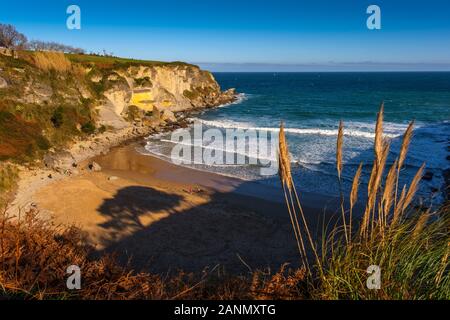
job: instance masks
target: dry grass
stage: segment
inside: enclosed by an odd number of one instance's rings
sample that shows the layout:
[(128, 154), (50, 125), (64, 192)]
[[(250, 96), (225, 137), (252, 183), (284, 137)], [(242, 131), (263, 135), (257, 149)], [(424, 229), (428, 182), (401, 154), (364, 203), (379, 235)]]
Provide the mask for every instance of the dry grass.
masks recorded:
[(336, 161), (338, 177), (340, 180), (343, 168), (343, 163), (342, 159), (343, 149), (342, 151), (343, 145), (343, 140), (344, 132), (343, 123), (344, 122), (340, 121), (338, 131), (337, 143), (336, 154)]
[[(86, 246), (82, 232), (74, 227), (67, 228), (43, 221), (35, 211), (29, 211), (19, 221), (0, 214), (0, 297), (4, 299), (162, 299), (299, 299), (305, 297), (305, 273), (301, 270), (291, 270), (284, 266), (277, 272), (257, 271), (246, 276), (229, 276), (220, 267), (197, 274), (180, 272), (172, 276), (137, 272), (117, 264), (113, 256), (104, 256), (99, 259), (90, 258), (94, 248)], [(67, 277), (66, 270), (69, 265), (78, 265), (82, 271), (81, 290), (68, 290), (66, 286)]]
[(290, 191), (292, 187), (291, 170), (291, 166), (290, 157), (284, 131), (284, 127), (283, 123), (280, 124), (279, 141), (279, 164), (280, 168), (279, 173), (281, 181), (283, 186), (286, 186)]
[[(347, 212), (352, 220), (352, 211), (357, 201), (362, 164), (358, 168), (354, 177), (349, 201), (350, 205), (349, 213), (344, 210), (341, 190), (342, 225), (338, 225), (323, 239), (321, 261), (311, 269), (318, 271), (310, 277), (310, 283), (317, 284), (310, 289), (313, 297), (324, 299), (450, 299), (450, 281), (448, 257), (450, 248), (450, 214), (449, 205), (443, 205), (438, 211), (431, 213), (429, 209), (415, 209), (411, 207), (422, 176), (425, 164), (419, 168), (409, 187), (403, 186), (400, 196), (397, 200), (400, 170), (404, 163), (412, 135), (413, 121), (408, 127), (404, 135), (399, 157), (395, 161), (385, 176), (385, 168), (391, 144), (383, 137), (383, 122), (384, 104), (380, 105), (375, 128), (374, 153), (374, 161), (368, 185), (368, 194), (364, 212), (358, 228), (353, 230), (351, 221), (348, 229), (346, 225)], [(371, 290), (366, 287), (366, 269), (371, 265), (378, 265), (381, 269), (383, 282), (380, 290)], [(337, 143), (337, 169), (339, 182), (341, 185), (343, 135), (343, 124), (340, 122)], [(317, 245), (308, 237), (308, 246), (314, 249)], [(287, 179), (284, 174), (280, 174), (284, 185)], [(293, 211), (291, 204), (287, 201), (288, 211)], [(285, 188), (286, 199), (289, 197), (289, 189)], [(291, 189), (296, 190), (292, 181)], [(308, 230), (306, 221), (303, 227)], [(285, 139), (279, 139), (286, 145)], [(285, 170), (282, 164), (279, 170)], [(297, 207), (302, 207), (298, 201)]]
[(346, 218), (344, 206), (344, 198), (342, 186), (342, 178), (341, 178), (343, 167), (343, 159), (342, 161), (343, 153), (343, 147), (344, 129), (343, 122), (340, 120), (339, 124), (337, 140), (336, 155), (336, 165), (338, 176), (339, 187), (340, 197), (340, 204), (342, 216), (342, 220), (344, 231), (345, 238), (348, 243), (349, 241)]
[(360, 163), (353, 179), (351, 191), (350, 195), (350, 199), (349, 220), (349, 228), (350, 232), (352, 230), (353, 210), (354, 207), (358, 200), (358, 193), (363, 163)]
[(27, 52), (22, 53), (22, 57), (30, 63), (39, 69), (45, 71), (49, 71), (53, 70), (61, 73), (70, 71), (72, 67), (72, 64), (69, 59), (66, 58), (65, 54), (61, 52), (41, 51), (37, 51), (33, 52)]
[[(281, 123), (279, 135), (279, 174), (284, 192), (288, 211), (290, 216), (292, 226), (300, 253), (302, 265), (307, 271), (310, 276), (313, 274), (309, 262), (308, 253), (307, 249), (310, 249), (314, 255), (316, 265), (320, 265), (320, 261), (315, 244), (313, 241), (299, 197), (292, 179), (290, 157), (284, 131), (283, 124)], [(309, 246), (304, 245), (309, 243)]]

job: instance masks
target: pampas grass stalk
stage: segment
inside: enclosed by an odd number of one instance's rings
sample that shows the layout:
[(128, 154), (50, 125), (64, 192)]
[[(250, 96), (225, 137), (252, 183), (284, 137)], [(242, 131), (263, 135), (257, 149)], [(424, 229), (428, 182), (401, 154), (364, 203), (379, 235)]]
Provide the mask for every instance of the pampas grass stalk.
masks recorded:
[(306, 220), (305, 214), (304, 214), (299, 197), (296, 190), (295, 186), (294, 185), (293, 190), (298, 208), (299, 210), (300, 216), (302, 219), (303, 224), (308, 238), (309, 243), (312, 249), (317, 266), (318, 270), (322, 273), (323, 272), (320, 260), (317, 251), (315, 242), (314, 242)]
[(341, 120), (339, 123), (337, 142), (336, 147), (336, 166), (338, 174), (338, 178), (340, 197), (340, 203), (343, 225), (345, 238), (348, 244), (349, 240), (348, 233), (345, 214), (344, 203), (344, 198), (342, 186), (342, 178), (341, 178), (343, 166), (342, 153), (343, 155), (343, 142), (344, 130), (343, 123)]
[(286, 140), (284, 132), (284, 127), (283, 123), (280, 124), (279, 143), (279, 173), (282, 184), (284, 196), (294, 233), (301, 258), (303, 266), (307, 268), (308, 272), (310, 273), (309, 263), (308, 262), (305, 248), (303, 238), (296, 213), (293, 205), (292, 194), (292, 189), (290, 161), (290, 157)]
[(282, 121), (280, 125), (279, 140), (279, 175), (283, 186), (286, 186), (289, 192), (292, 189), (291, 174), (290, 157), (286, 140), (284, 130), (284, 125)]
[[(304, 212), (292, 178), (289, 152), (284, 131), (284, 126), (282, 122), (280, 125), (279, 140), (279, 174), (283, 189), (286, 203), (291, 220), (291, 223), (296, 237), (297, 245), (301, 254), (302, 263), (307, 268), (310, 275), (312, 276), (311, 267), (310, 269), (305, 245), (304, 242), (302, 228), (309, 242), (309, 245), (313, 253), (319, 271), (321, 272), (321, 265), (315, 244), (312, 238)], [(298, 221), (300, 216), (302, 224)]]
[(304, 244), (303, 237), (298, 223), (298, 219), (296, 219), (295, 214), (292, 210), (292, 202), (293, 204), (292, 198), (288, 199), (288, 194), (290, 193), (286, 191), (286, 187), (287, 186), (283, 185), (283, 190), (285, 198), (285, 200), (287, 204), (288, 211), (296, 240), (296, 241), (301, 258), (303, 267), (305, 267), (308, 271), (310, 274), (310, 268), (308, 263), (306, 250)]
[[(381, 191), (382, 181), (383, 175), (389, 153), (390, 147), (389, 143), (385, 142), (384, 141), (384, 145), (381, 158), (381, 161), (378, 168), (377, 169), (377, 173), (376, 178), (374, 184), (375, 184), (375, 188), (373, 191), (372, 199), (373, 203), (373, 207), (375, 210), (375, 205), (379, 191), (380, 189)], [(381, 201), (378, 205), (378, 220), (381, 227), (382, 223), (383, 215), (381, 211), (382, 210)]]
[(398, 159), (396, 159), (390, 169), (387, 175), (381, 202), (382, 202), (382, 210), (384, 223), (383, 226), (385, 227), (387, 223), (388, 217), (392, 206), (394, 189), (396, 185), (395, 181), (398, 176), (396, 171), (397, 169)]
[(355, 205), (358, 199), (358, 192), (363, 163), (360, 163), (353, 179), (351, 191), (350, 196), (350, 203), (349, 224), (350, 238), (351, 240), (352, 230), (352, 224), (353, 208)]
[(420, 234), (427, 222), (430, 216), (430, 214), (427, 210), (426, 212), (422, 213), (418, 219), (416, 224), (414, 228), (413, 234), (413, 238), (415, 238)]
[(406, 186), (407, 185), (403, 186), (402, 191), (399, 198), (397, 205), (394, 210), (393, 217), (390, 224), (390, 228), (393, 228), (396, 224), (400, 217), (401, 209), (401, 205), (404, 201), (406, 194)]
[(383, 125), (384, 103), (381, 103), (380, 109), (377, 115), (377, 119), (375, 127), (374, 154), (375, 158), (368, 186), (368, 199), (366, 204), (366, 208), (364, 213), (362, 226), (360, 229), (360, 235), (368, 237), (369, 231), (369, 223), (372, 230), (373, 229), (376, 212), (376, 201), (382, 178), (389, 151), (389, 144), (383, 139)]
[(404, 162), (406, 158), (410, 143), (411, 142), (414, 125), (414, 121), (412, 121), (408, 126), (403, 136), (402, 143), (398, 160), (396, 183), (395, 191), (394, 204), (395, 208), (397, 205), (397, 194), (399, 181), (400, 171), (403, 166)]
[(410, 186), (406, 195), (405, 199), (402, 204), (402, 213), (405, 211), (412, 201), (415, 195), (418, 188), (418, 185), (421, 179), (422, 179), (423, 173), (425, 166), (425, 162), (418, 170), (415, 176), (410, 184)]
[(375, 129), (375, 137), (374, 146), (375, 158), (376, 162), (378, 165), (381, 163), (382, 153), (384, 145), (383, 130), (384, 105), (384, 102), (382, 102), (379, 111), (377, 115), (377, 119)]
[(342, 171), (343, 167), (342, 158), (343, 150), (342, 152), (343, 142), (344, 130), (343, 123), (344, 122), (340, 121), (339, 124), (337, 140), (336, 155), (336, 160), (338, 177), (340, 180), (341, 178)]

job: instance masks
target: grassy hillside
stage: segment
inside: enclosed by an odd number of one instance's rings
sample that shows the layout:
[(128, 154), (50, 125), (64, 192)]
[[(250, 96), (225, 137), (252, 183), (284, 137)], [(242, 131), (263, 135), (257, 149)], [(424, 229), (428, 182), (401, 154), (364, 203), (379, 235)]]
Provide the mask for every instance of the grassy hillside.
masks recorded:
[[(103, 93), (113, 87), (128, 86), (125, 80), (114, 72), (132, 66), (165, 66), (196, 67), (182, 62), (147, 61), (104, 56), (50, 52), (20, 51), (18, 60), (8, 56), (0, 55), (0, 77), (7, 82), (7, 86), (0, 89), (0, 160), (12, 160), (20, 162), (29, 161), (39, 157), (47, 150), (52, 147), (58, 148), (63, 147), (76, 137), (81, 137), (106, 129), (96, 124), (98, 117), (94, 107), (104, 99)], [(91, 80), (98, 77), (98, 81)]]
[(62, 55), (57, 53), (46, 53), (38, 54), (25, 52), (17, 59), (0, 55), (0, 76), (8, 83), (5, 88), (0, 89), (0, 160), (28, 161), (39, 156), (51, 147), (61, 147), (76, 136), (80, 136), (93, 133), (95, 129), (95, 113), (92, 107), (92, 100), (83, 96), (82, 91), (86, 91), (86, 95), (92, 91), (81, 70)]
[(108, 56), (92, 55), (84, 54), (66, 54), (66, 56), (70, 61), (79, 63), (94, 64), (98, 66), (111, 66), (109, 67), (118, 66), (142, 65), (145, 66), (195, 66), (184, 62), (177, 61), (173, 62), (168, 62), (148, 60), (143, 60), (127, 58), (116, 57)]

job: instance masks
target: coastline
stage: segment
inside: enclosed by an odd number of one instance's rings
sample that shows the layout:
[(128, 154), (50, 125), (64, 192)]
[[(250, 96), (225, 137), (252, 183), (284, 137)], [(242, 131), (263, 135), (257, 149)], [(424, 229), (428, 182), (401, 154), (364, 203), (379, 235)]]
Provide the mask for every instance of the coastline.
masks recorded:
[[(200, 271), (204, 268), (219, 264), (232, 273), (248, 272), (246, 264), (254, 268), (279, 268), (285, 261), (295, 266), (298, 262), (298, 254), (284, 202), (276, 200), (276, 190), (250, 182), (175, 165), (150, 155), (143, 155), (136, 150), (142, 145), (138, 142), (134, 142), (113, 148), (107, 153), (82, 161), (78, 174), (59, 179), (54, 179), (33, 192), (34, 205), (44, 216), (57, 224), (77, 226), (85, 232), (87, 242), (95, 247), (98, 254), (115, 253), (123, 264), (130, 262), (134, 270), (148, 270), (154, 272), (168, 272), (169, 265), (171, 270)], [(330, 199), (317, 195), (304, 195), (305, 210), (312, 224), (312, 229), (319, 235), (324, 219), (329, 219), (330, 213), (322, 212), (322, 205)], [(101, 171), (91, 171), (86, 166), (93, 160), (102, 167)]]
[[(299, 262), (296, 244), (281, 188), (177, 165), (139, 151), (143, 146), (144, 138), (153, 133), (161, 133), (188, 126), (188, 117), (209, 108), (197, 108), (176, 113), (174, 121), (154, 121), (92, 136), (86, 140), (75, 142), (68, 150), (53, 151), (33, 167), (22, 167), (14, 201), (7, 211), (12, 215), (34, 209), (38, 211), (41, 218), (56, 224), (78, 227), (85, 235), (85, 242), (94, 247), (97, 254), (114, 253), (123, 264), (131, 263), (133, 269), (155, 272), (169, 272), (177, 269), (194, 272), (218, 265), (233, 273), (247, 272), (251, 269), (279, 268), (283, 263), (290, 263), (294, 268)], [(339, 204), (339, 198), (316, 194), (301, 192), (300, 197), (315, 237), (321, 237), (321, 232), (334, 217)], [(229, 103), (236, 103), (237, 96)]]
[[(61, 150), (50, 150), (49, 154), (43, 159), (27, 165), (15, 165), (18, 169), (18, 182), (13, 194), (12, 200), (7, 209), (8, 213), (13, 215), (17, 212), (26, 212), (31, 208), (36, 206), (33, 197), (34, 193), (51, 182), (76, 176), (80, 173), (79, 165), (91, 161), (97, 156), (102, 154), (106, 154), (113, 148), (127, 145), (155, 133), (161, 133), (171, 131), (188, 125), (188, 116), (203, 111), (209, 107), (203, 108), (195, 108), (177, 112), (176, 121), (171, 121), (167, 122), (161, 119), (153, 120), (144, 124), (136, 125), (132, 125), (99, 134), (93, 135), (84, 140), (76, 140), (68, 147)], [(234, 103), (236, 99), (234, 97), (230, 103)]]

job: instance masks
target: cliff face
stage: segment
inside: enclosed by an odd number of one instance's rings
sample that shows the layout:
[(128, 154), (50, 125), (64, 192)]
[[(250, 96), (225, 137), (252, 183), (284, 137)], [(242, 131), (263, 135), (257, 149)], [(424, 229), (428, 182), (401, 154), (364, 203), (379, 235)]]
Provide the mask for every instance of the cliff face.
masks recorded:
[(15, 158), (27, 159), (46, 152), (49, 148), (66, 146), (70, 141), (83, 139), (84, 136), (141, 125), (159, 125), (176, 120), (172, 112), (211, 107), (230, 102), (235, 99), (234, 90), (222, 91), (212, 75), (196, 66), (180, 62), (168, 63), (83, 55), (67, 55), (51, 52), (18, 52), (16, 56), (6, 55), (0, 53), (0, 160)]
[(148, 110), (152, 110), (154, 106), (160, 109), (168, 108), (173, 111), (177, 111), (189, 109), (193, 107), (197, 108), (214, 106), (229, 101), (233, 96), (228, 93), (223, 93), (214, 78), (209, 72), (201, 70), (195, 66), (163, 66), (149, 67), (140, 66), (136, 67), (130, 67), (124, 71), (117, 71), (118, 74), (126, 80), (132, 95), (131, 100), (126, 102), (131, 103)]
[(132, 106), (149, 113), (155, 110), (162, 111), (168, 110), (172, 112), (189, 110), (195, 108), (212, 107), (233, 101), (236, 97), (233, 89), (223, 93), (211, 73), (202, 70), (195, 66), (188, 65), (144, 66), (130, 66), (124, 69), (113, 69), (100, 80), (99, 74), (94, 73), (91, 81), (104, 82), (108, 83), (104, 95), (107, 100), (100, 110), (105, 122), (108, 118), (107, 114), (113, 112), (117, 115), (124, 117)]

